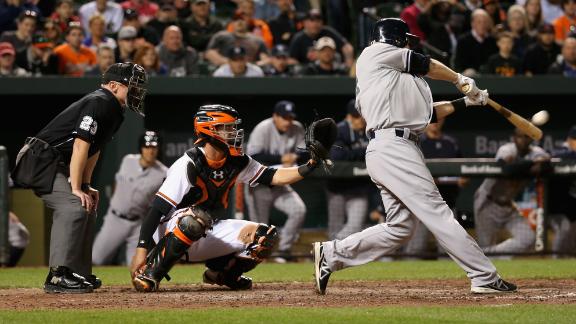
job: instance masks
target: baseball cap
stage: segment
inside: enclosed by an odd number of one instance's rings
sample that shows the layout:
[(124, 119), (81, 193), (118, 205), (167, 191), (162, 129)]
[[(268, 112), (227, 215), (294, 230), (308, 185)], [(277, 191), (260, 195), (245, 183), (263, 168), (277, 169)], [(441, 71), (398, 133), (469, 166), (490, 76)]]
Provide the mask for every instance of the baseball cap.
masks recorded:
[(307, 19), (313, 20), (315, 19), (322, 20), (323, 18), (321, 11), (317, 9), (310, 9), (306, 14), (304, 18)]
[(572, 139), (576, 139), (576, 125), (575, 125), (573, 126), (572, 126), (568, 133), (568, 137)]
[(230, 48), (227, 53), (227, 57), (230, 59), (234, 59), (243, 58), (246, 56), (246, 50), (244, 49), (245, 48), (240, 46), (237, 46)]
[(136, 37), (137, 35), (137, 31), (135, 27), (131, 26), (124, 26), (119, 30), (118, 35), (118, 40), (131, 39), (137, 38)]
[(540, 25), (538, 29), (538, 33), (546, 33), (553, 34), (555, 33), (555, 29), (553, 25), (552, 24), (544, 23)]
[(329, 47), (335, 50), (336, 49), (336, 45), (333, 39), (329, 37), (325, 36), (318, 39), (315, 43), (314, 47), (316, 50), (320, 50), (326, 47)]
[(127, 19), (137, 19), (139, 15), (138, 14), (134, 9), (129, 8), (124, 10), (124, 18)]
[(359, 117), (361, 116), (355, 106), (355, 99), (352, 99), (348, 102), (347, 107), (347, 114), (349, 114), (353, 116), (354, 117)]
[(295, 108), (295, 104), (290, 101), (285, 100), (277, 102), (274, 108), (274, 112), (284, 118), (288, 117), (292, 118), (296, 118)]
[(289, 55), (288, 49), (286, 45), (282, 44), (276, 44), (278, 45), (274, 46), (271, 52), (271, 55), (276, 57), (280, 57), (283, 56), (288, 57)]
[(14, 56), (15, 54), (15, 50), (12, 44), (8, 42), (1, 42), (0, 45), (0, 56), (6, 55), (8, 54)]

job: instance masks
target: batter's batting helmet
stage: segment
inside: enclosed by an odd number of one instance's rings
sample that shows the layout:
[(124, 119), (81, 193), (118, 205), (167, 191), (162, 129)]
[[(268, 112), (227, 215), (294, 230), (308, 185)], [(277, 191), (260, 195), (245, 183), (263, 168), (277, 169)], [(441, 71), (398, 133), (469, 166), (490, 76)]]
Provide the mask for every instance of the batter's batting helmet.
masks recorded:
[(404, 48), (408, 43), (408, 37), (418, 38), (417, 36), (409, 33), (409, 28), (407, 24), (401, 19), (397, 18), (385, 18), (377, 21), (374, 26), (371, 39), (371, 42), (380, 42), (389, 44), (400, 48)]
[(243, 154), (242, 150), (244, 134), (244, 129), (237, 129), (241, 122), (238, 112), (233, 107), (222, 105), (207, 105), (201, 106), (195, 116), (194, 121), (195, 133), (198, 138), (197, 143), (208, 142), (218, 147), (234, 156), (240, 156)]

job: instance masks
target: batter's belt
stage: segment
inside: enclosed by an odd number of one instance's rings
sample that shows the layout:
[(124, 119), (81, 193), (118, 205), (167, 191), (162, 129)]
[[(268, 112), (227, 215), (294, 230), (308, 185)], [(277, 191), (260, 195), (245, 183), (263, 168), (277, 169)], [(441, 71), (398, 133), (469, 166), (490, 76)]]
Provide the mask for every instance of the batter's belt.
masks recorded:
[(385, 129), (379, 129), (375, 130), (371, 129), (367, 131), (367, 135), (370, 140), (371, 140), (378, 137), (383, 135), (388, 132), (394, 132), (396, 136), (404, 138), (412, 141), (416, 143), (417, 145), (419, 142), (419, 136), (413, 132), (408, 128), (387, 128)]

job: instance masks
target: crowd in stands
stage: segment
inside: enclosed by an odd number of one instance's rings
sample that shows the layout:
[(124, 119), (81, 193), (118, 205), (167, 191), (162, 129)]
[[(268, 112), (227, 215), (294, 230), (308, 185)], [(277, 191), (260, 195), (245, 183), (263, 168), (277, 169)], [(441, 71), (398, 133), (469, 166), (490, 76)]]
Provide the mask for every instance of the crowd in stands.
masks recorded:
[(520, 75), (553, 74), (576, 77), (576, 0), (391, 0), (387, 1), (307, 0), (130, 0), (123, 1), (99, 0), (89, 1), (55, 0), (0, 0), (0, 76), (25, 76), (62, 75), (71, 76), (98, 75), (113, 62), (138, 62), (153, 76), (178, 76), (211, 75), (221, 77), (242, 77), (318, 75), (354, 76), (354, 60), (367, 44), (363, 44), (361, 34), (369, 33), (371, 23), (361, 19), (363, 9), (371, 9), (383, 17), (399, 17), (406, 21), (412, 33), (420, 37), (420, 42), (411, 43), (411, 48), (432, 56), (468, 76), (493, 75), (508, 77)]

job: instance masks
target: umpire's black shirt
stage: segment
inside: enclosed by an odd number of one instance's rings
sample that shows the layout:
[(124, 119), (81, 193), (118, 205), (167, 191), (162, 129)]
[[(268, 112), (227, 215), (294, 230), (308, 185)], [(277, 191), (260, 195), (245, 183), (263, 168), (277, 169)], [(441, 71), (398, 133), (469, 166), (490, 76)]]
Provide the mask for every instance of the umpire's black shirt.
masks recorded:
[(62, 155), (62, 161), (67, 165), (69, 165), (71, 158), (74, 139), (78, 137), (90, 143), (88, 155), (90, 157), (103, 148), (103, 146), (111, 140), (124, 120), (124, 109), (114, 95), (107, 89), (101, 88), (90, 93), (73, 103), (58, 115), (35, 136), (45, 141), (59, 150)]

